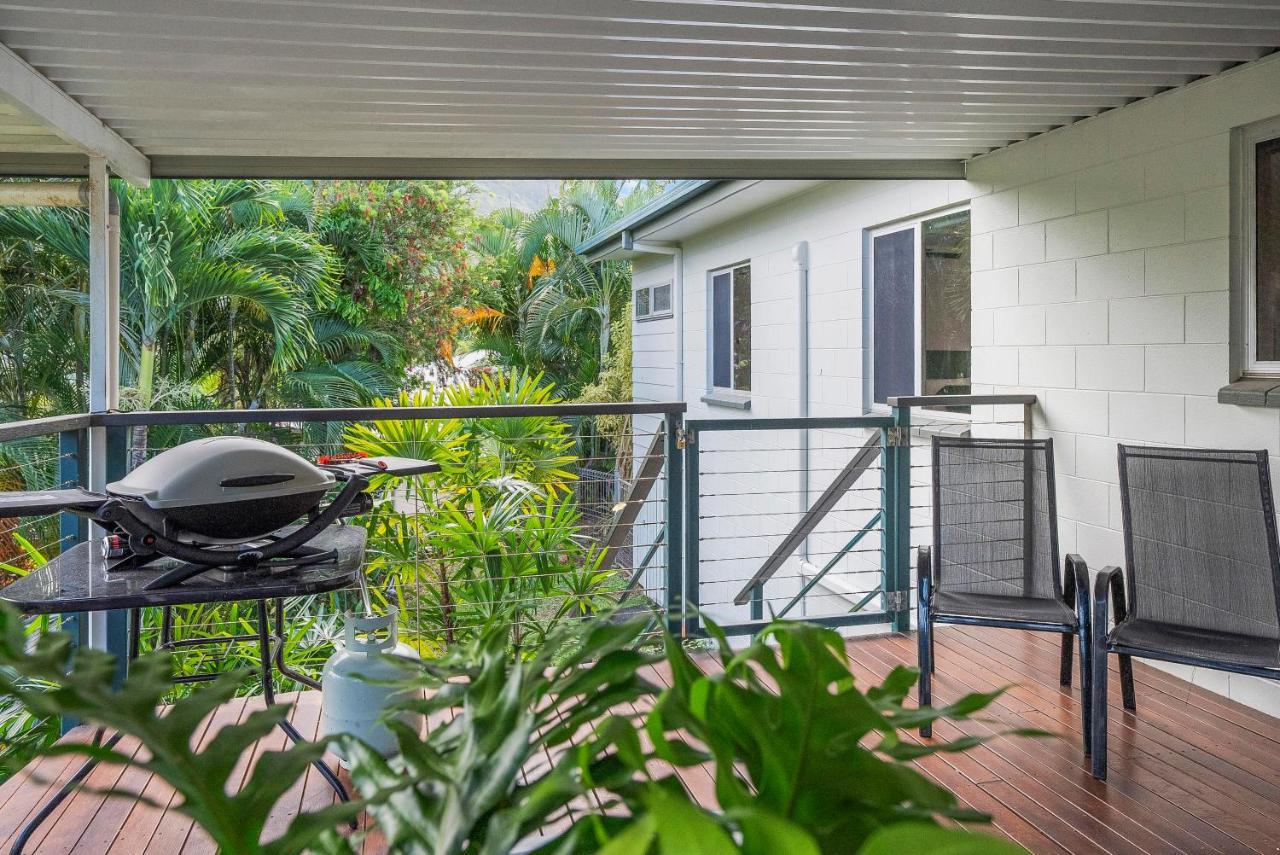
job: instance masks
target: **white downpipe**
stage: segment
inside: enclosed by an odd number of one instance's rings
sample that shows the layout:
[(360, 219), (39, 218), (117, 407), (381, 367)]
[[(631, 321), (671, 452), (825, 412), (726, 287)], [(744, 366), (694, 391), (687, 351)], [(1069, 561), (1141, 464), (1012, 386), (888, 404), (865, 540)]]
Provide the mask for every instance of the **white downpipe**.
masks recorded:
[[(798, 357), (797, 372), (798, 416), (806, 419), (810, 413), (809, 291), (809, 245), (807, 241), (800, 241), (792, 248), (792, 259), (796, 266), (797, 276), (797, 353)], [(802, 506), (800, 511), (807, 511), (810, 506), (810, 454), (809, 431), (805, 429), (799, 432), (798, 491)], [(807, 563), (809, 559), (809, 544), (807, 536), (800, 547), (800, 559)]]
[(679, 244), (635, 242), (631, 246), (635, 251), (673, 256), (672, 306), (674, 325), (673, 362), (674, 376), (673, 381), (674, 401), (684, 401), (685, 355), (684, 336), (685, 328), (684, 305), (684, 256), (683, 247)]

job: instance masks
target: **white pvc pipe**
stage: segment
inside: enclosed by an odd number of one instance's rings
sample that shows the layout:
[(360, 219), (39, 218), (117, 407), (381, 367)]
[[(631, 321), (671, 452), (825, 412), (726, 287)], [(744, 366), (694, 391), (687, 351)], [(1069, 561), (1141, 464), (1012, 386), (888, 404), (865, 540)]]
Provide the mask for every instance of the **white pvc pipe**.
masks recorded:
[[(797, 276), (797, 374), (798, 416), (805, 419), (810, 415), (809, 386), (810, 379), (809, 310), (809, 243), (801, 240), (792, 247), (792, 259), (796, 266)], [(810, 505), (810, 460), (809, 431), (803, 428), (799, 433), (799, 461), (798, 465), (799, 491), (802, 512), (807, 511)], [(809, 544), (807, 536), (800, 547), (801, 559), (806, 562), (809, 558)]]

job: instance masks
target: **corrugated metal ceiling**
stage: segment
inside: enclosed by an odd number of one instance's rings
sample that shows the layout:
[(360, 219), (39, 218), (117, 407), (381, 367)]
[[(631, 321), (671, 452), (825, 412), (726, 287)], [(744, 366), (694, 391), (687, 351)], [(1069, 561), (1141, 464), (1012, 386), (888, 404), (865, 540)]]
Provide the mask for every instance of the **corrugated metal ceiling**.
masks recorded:
[(774, 164), (781, 175), (796, 162), (911, 159), (956, 161), (1265, 55), (1280, 42), (1280, 3), (1275, 0), (884, 0), (880, 3), (718, 2), (707, 0), (47, 0), (0, 2), (0, 40), (152, 159), (154, 174), (228, 170), (237, 162), (297, 174), (337, 159), (420, 161), (563, 160), (665, 163), (675, 175), (719, 160)]

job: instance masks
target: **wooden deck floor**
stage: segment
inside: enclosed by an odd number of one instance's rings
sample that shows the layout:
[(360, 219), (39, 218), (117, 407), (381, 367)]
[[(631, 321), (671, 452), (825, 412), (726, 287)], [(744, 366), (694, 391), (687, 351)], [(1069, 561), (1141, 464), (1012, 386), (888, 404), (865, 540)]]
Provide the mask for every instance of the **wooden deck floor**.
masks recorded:
[[(968, 692), (1012, 686), (989, 710), (988, 721), (936, 728), (939, 738), (1030, 727), (1063, 733), (1063, 738), (1033, 739), (998, 736), (973, 752), (921, 760), (921, 769), (973, 807), (993, 815), (995, 829), (1037, 853), (1280, 852), (1280, 721), (1137, 662), (1138, 713), (1112, 708), (1110, 778), (1104, 785), (1091, 778), (1080, 752), (1079, 693), (1058, 688), (1056, 636), (947, 626), (938, 632), (935, 699), (940, 704)], [(211, 853), (210, 842), (180, 813), (121, 797), (104, 798), (83, 790), (67, 802), (33, 839), (28, 853)], [(7, 852), (13, 835), (43, 798), (68, 776), (78, 760), (46, 758), (0, 787), (0, 845)], [(851, 640), (849, 650), (860, 679), (877, 680), (898, 664), (914, 664), (914, 637), (883, 636)], [(121, 785), (166, 805), (171, 793), (141, 773), (102, 767), (88, 779), (91, 787)], [(313, 770), (291, 792), (271, 825), (279, 830), (298, 809), (325, 804), (332, 794)], [(320, 713), (318, 692), (300, 694), (292, 719), (304, 734), (314, 734)], [(244, 716), (258, 702), (241, 700), (223, 707), (199, 738), (208, 739), (220, 723)], [(710, 772), (698, 768), (684, 773), (685, 784), (700, 800), (712, 798)], [(365, 853), (385, 852), (385, 844), (375, 834), (366, 839)], [(278, 748), (284, 736), (272, 735), (256, 751)], [(1119, 698), (1118, 678), (1113, 670), (1111, 698)]]

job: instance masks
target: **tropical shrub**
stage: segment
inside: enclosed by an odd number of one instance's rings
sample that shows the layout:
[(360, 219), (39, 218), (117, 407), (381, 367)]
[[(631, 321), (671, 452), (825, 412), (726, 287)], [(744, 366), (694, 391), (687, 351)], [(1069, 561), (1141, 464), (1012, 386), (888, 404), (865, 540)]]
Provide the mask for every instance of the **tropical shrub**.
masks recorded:
[[(480, 627), (499, 621), (509, 628), (511, 644), (518, 644), (530, 633), (537, 638), (566, 617), (578, 617), (609, 605), (610, 574), (600, 572), (601, 551), (582, 535), (583, 521), (570, 489), (575, 461), (572, 425), (557, 417), (534, 415), (418, 420), (385, 419), (351, 426), (344, 435), (346, 448), (368, 454), (426, 458), (440, 463), (440, 473), (384, 484), (377, 507), (364, 521), (370, 535), (369, 584), (377, 597), (398, 603), (409, 637), (428, 655), (473, 634)], [(540, 376), (518, 372), (481, 376), (476, 382), (410, 393), (377, 404), (388, 407), (464, 407), (510, 405), (533, 406), (560, 403)]]

